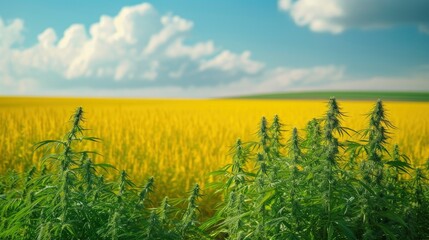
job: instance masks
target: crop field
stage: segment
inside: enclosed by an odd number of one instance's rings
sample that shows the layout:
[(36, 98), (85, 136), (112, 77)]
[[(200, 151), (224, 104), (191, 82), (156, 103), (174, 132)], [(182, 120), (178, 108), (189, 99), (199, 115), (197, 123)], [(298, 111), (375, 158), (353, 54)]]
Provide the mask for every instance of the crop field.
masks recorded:
[[(0, 150), (2, 154), (0, 173), (10, 169), (21, 171), (39, 163), (43, 151), (34, 151), (33, 144), (46, 139), (60, 139), (68, 126), (68, 119), (77, 106), (82, 106), (86, 113), (84, 126), (90, 129), (86, 135), (101, 137), (102, 143), (91, 143), (87, 148), (96, 150), (102, 155), (96, 157), (96, 161), (114, 164), (120, 170), (127, 170), (138, 181), (153, 175), (157, 181), (157, 192), (161, 195), (176, 196), (183, 193), (182, 189), (188, 189), (196, 182), (203, 184), (209, 179), (208, 173), (230, 162), (229, 150), (238, 137), (246, 141), (255, 140), (259, 120), (263, 115), (270, 121), (275, 114), (279, 115), (286, 131), (290, 131), (294, 127), (302, 130), (310, 119), (323, 116), (327, 101), (313, 100), (148, 100), (104, 99), (28, 98), (0, 98)], [(392, 130), (392, 138), (388, 142), (400, 145), (402, 151), (408, 155), (414, 165), (424, 164), (429, 157), (429, 102), (386, 102), (387, 113), (390, 120), (396, 128)], [(367, 125), (367, 114), (375, 102), (342, 101), (340, 106), (346, 115), (343, 125), (355, 129), (364, 129)]]
[(5, 239), (354, 239), (425, 239), (429, 236), (428, 163), (429, 131), (428, 120), (429, 104), (420, 102), (389, 102), (341, 101), (340, 106), (334, 97), (326, 101), (283, 100), (164, 100), (14, 98), (1, 98), (0, 103), (0, 132), (2, 157), (0, 180), (0, 238)]

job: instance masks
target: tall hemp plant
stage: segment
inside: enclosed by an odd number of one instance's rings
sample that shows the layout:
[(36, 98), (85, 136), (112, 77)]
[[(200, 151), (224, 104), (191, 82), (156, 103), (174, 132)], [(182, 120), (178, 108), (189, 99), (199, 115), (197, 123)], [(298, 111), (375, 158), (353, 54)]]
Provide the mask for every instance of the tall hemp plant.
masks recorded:
[(86, 130), (83, 126), (84, 112), (79, 107), (71, 117), (69, 130), (62, 139), (44, 141), (36, 145), (36, 149), (46, 149), (40, 167), (33, 167), (24, 173), (10, 172), (0, 178), (0, 239), (263, 239), (429, 239), (429, 191), (427, 175), (429, 166), (418, 165), (412, 168), (409, 159), (401, 152), (398, 144), (390, 148), (389, 138), (393, 125), (388, 121), (386, 111), (382, 102), (378, 101), (368, 115), (369, 123), (367, 128), (349, 137), (353, 131), (341, 125), (343, 114), (335, 98), (330, 98), (327, 111), (321, 118), (310, 120), (304, 130), (293, 128), (285, 134), (284, 126), (276, 114), (270, 123), (263, 117), (258, 125), (257, 142), (246, 142), (238, 139), (231, 149), (232, 163), (213, 173), (218, 181), (211, 184), (215, 191), (222, 194), (223, 198), (213, 216), (201, 223), (199, 199), (203, 197), (201, 186), (196, 184), (190, 192), (187, 199), (170, 199), (166, 196), (158, 206), (151, 199), (156, 192), (155, 178), (151, 177), (141, 186), (133, 182), (127, 171), (117, 171), (113, 166), (95, 162), (96, 152), (87, 150), (84, 142), (99, 142), (98, 138), (85, 136)]
[[(0, 178), (0, 239), (150, 239), (204, 239), (206, 234), (199, 230), (198, 225), (197, 201), (201, 196), (198, 185), (193, 189), (187, 210), (183, 212), (172, 207), (166, 197), (158, 208), (151, 208), (150, 195), (154, 190), (154, 178), (149, 178), (147, 183), (141, 188), (134, 183), (125, 171), (121, 171), (117, 180), (110, 180), (115, 173), (112, 165), (101, 163), (95, 163), (91, 156), (97, 156), (97, 152), (84, 150), (84, 142), (100, 142), (98, 138), (86, 136), (83, 125), (84, 117), (83, 109), (79, 106), (70, 119), (70, 129), (62, 139), (42, 141), (35, 146), (36, 150), (45, 149), (45, 154), (41, 162), (41, 168), (33, 167), (26, 173), (20, 174), (12, 172), (6, 179)], [(176, 216), (183, 214), (182, 219)], [(102, 173), (107, 174), (105, 178)]]

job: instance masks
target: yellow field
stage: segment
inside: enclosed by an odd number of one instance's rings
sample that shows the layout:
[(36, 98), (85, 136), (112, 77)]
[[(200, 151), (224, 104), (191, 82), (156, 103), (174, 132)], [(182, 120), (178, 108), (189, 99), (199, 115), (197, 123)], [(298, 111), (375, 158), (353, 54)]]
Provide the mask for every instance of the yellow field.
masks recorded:
[[(102, 138), (104, 143), (90, 145), (104, 156), (95, 160), (112, 163), (120, 169), (128, 170), (135, 179), (139, 180), (152, 175), (156, 177), (158, 193), (171, 195), (181, 194), (195, 182), (205, 183), (208, 173), (229, 162), (228, 150), (238, 137), (245, 141), (254, 139), (261, 116), (265, 116), (270, 120), (275, 113), (279, 115), (287, 131), (293, 127), (303, 128), (310, 119), (324, 115), (326, 102), (320, 101), (301, 101), (285, 100), (281, 101), (243, 100), (135, 100), (113, 99), (71, 99), (37, 98), (0, 98), (0, 150), (1, 158), (0, 173), (12, 168), (21, 170), (39, 161), (41, 151), (32, 154), (32, 145), (41, 140), (61, 138), (67, 129), (69, 117), (77, 106), (83, 106), (86, 113), (86, 127), (92, 129), (86, 134)], [(392, 143), (399, 143), (403, 152), (410, 156), (414, 164), (423, 164), (429, 158), (429, 103), (405, 102), (385, 102), (390, 120), (398, 128), (393, 131)], [(366, 128), (365, 114), (372, 110), (373, 102), (338, 101), (347, 116), (343, 125), (355, 129)]]

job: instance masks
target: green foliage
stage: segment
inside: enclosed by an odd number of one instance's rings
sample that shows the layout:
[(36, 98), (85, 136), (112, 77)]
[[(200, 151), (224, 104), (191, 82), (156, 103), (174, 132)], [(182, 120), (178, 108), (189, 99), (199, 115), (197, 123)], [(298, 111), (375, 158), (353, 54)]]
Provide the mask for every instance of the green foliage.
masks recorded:
[[(83, 142), (88, 141), (98, 142), (99, 138), (89, 137), (84, 134), (86, 129), (82, 126), (84, 119), (84, 111), (79, 107), (70, 119), (71, 127), (62, 140), (49, 140), (38, 143), (36, 149), (46, 149), (46, 154), (42, 160), (43, 164), (40, 170), (34, 167), (26, 173), (19, 174), (12, 172), (0, 179), (0, 239), (184, 239), (205, 237), (203, 233), (197, 230), (197, 201), (200, 196), (199, 189), (193, 189), (193, 194), (189, 199), (189, 208), (184, 212), (171, 206), (166, 197), (159, 208), (150, 208), (150, 196), (154, 190), (154, 179), (150, 178), (142, 188), (135, 185), (124, 170), (120, 172), (117, 180), (106, 180), (102, 174), (115, 175), (115, 169), (107, 164), (94, 163), (90, 157), (96, 152), (80, 149)], [(183, 220), (176, 215), (183, 214)]]
[[(322, 118), (311, 120), (302, 133), (293, 127), (288, 141), (283, 140), (283, 126), (276, 115), (271, 125), (263, 117), (258, 131), (259, 143), (238, 141), (233, 154), (233, 164), (214, 173), (225, 177), (222, 181), (232, 183), (239, 176), (243, 176), (233, 184), (215, 184), (218, 191), (224, 191), (225, 197), (214, 217), (202, 227), (211, 230), (212, 237), (233, 239), (429, 239), (428, 181), (425, 176), (427, 168), (412, 169), (406, 156), (401, 154), (397, 145), (390, 152), (388, 148), (389, 130), (393, 127), (386, 117), (386, 112), (381, 101), (377, 102), (372, 112), (368, 115), (369, 123), (367, 129), (356, 131), (342, 126), (341, 121), (344, 116), (335, 98), (331, 98), (328, 103), (328, 110)], [(345, 140), (347, 137), (358, 140)]]
[(156, 182), (152, 176), (141, 186), (137, 186), (125, 171), (118, 172), (112, 165), (93, 162), (96, 152), (82, 149), (85, 141), (100, 142), (98, 138), (85, 136), (86, 130), (83, 126), (84, 113), (81, 107), (70, 117), (71, 127), (62, 139), (42, 141), (35, 146), (46, 151), (40, 169), (34, 167), (23, 173), (10, 172), (0, 178), (0, 239), (233, 239), (429, 239), (429, 190), (427, 174), (429, 164), (412, 168), (409, 159), (401, 153), (398, 145), (389, 148), (389, 131), (394, 127), (388, 120), (383, 103), (379, 100), (368, 115), (368, 128), (356, 131), (342, 126), (341, 122), (344, 115), (334, 97), (328, 101), (328, 111), (319, 119), (312, 119), (304, 130), (293, 129), (287, 133), (277, 114), (271, 121), (263, 117), (258, 128), (258, 142), (243, 142), (239, 138), (231, 149), (232, 163), (213, 173), (222, 181), (212, 185), (215, 191), (224, 195), (214, 215), (204, 222), (200, 222), (198, 199), (203, 197), (200, 186), (196, 184), (185, 199), (172, 200), (166, 197), (158, 205), (150, 200), (156, 189)]

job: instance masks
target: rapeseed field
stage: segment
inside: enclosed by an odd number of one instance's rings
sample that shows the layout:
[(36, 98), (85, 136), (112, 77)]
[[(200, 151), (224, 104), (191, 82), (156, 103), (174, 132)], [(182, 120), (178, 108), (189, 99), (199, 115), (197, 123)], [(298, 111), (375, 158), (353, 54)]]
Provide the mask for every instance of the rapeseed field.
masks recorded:
[[(203, 184), (212, 180), (208, 173), (230, 162), (230, 148), (238, 138), (248, 141), (256, 140), (260, 117), (265, 116), (270, 123), (274, 115), (278, 115), (286, 131), (291, 131), (295, 126), (300, 132), (313, 117), (321, 117), (326, 110), (327, 100), (175, 100), (155, 99), (151, 100), (117, 99), (42, 98), (12, 98), (2, 97), (0, 101), (0, 150), (2, 157), (0, 172), (12, 169), (23, 171), (33, 165), (37, 165), (44, 151), (34, 151), (33, 144), (46, 139), (59, 139), (61, 132), (65, 132), (69, 124), (70, 113), (78, 106), (82, 106), (89, 123), (84, 125), (89, 129), (86, 135), (101, 137), (102, 143), (89, 143), (88, 149), (97, 149), (100, 155), (94, 156), (95, 161), (106, 162), (114, 165), (120, 170), (126, 170), (138, 181), (142, 181), (149, 176), (154, 176), (157, 181), (157, 194), (175, 196), (182, 193), (180, 189), (189, 189), (196, 182)], [(429, 157), (429, 103), (421, 102), (385, 102), (388, 118), (396, 128), (391, 130), (390, 144), (400, 144), (402, 152), (409, 156), (413, 166), (424, 165)], [(355, 129), (364, 129), (367, 125), (367, 115), (374, 103), (369, 101), (342, 101), (340, 98), (342, 110), (345, 114), (343, 126)]]

